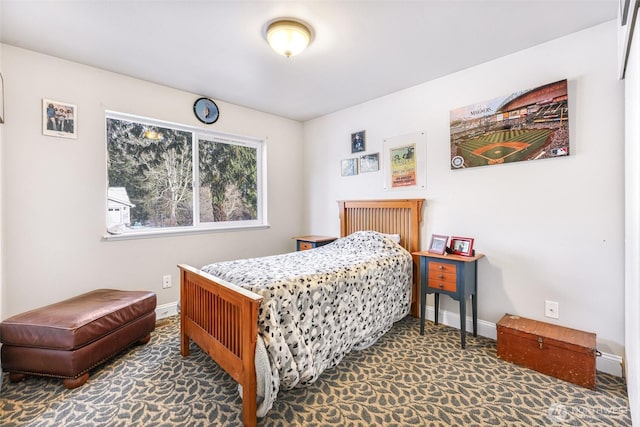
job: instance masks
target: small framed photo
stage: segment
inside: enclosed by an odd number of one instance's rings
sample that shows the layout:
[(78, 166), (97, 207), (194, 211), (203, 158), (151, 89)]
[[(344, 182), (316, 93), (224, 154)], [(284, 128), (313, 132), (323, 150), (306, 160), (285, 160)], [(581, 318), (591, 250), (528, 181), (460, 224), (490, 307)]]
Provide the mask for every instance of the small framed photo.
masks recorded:
[(341, 161), (341, 175), (344, 176), (350, 176), (357, 175), (358, 173), (358, 159), (356, 158), (348, 158), (350, 159), (345, 159)]
[(473, 256), (473, 246), (474, 240), (473, 238), (459, 237), (451, 237), (451, 249), (453, 254), (465, 256)]
[(353, 153), (365, 151), (365, 132), (363, 129), (362, 131), (356, 132), (351, 134), (351, 152)]
[(445, 253), (449, 236), (432, 234), (431, 241), (428, 252), (442, 255)]
[(63, 102), (46, 99), (42, 99), (42, 131), (44, 135), (67, 138), (77, 138), (77, 108), (75, 105)]
[(362, 155), (360, 158), (360, 173), (379, 171), (379, 152), (374, 154)]

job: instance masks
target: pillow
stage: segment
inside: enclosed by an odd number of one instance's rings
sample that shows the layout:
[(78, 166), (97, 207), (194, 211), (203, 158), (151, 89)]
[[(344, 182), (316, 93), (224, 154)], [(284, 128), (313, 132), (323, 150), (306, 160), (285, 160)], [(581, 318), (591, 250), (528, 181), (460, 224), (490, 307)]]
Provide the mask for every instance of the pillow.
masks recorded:
[(389, 238), (396, 243), (400, 244), (400, 235), (398, 234), (391, 234), (379, 233)]

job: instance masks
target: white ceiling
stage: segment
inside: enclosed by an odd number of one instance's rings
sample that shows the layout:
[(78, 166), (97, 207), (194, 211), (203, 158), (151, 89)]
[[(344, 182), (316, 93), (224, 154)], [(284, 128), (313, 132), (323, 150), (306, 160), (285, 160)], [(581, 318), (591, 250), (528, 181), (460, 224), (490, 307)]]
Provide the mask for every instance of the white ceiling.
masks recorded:
[[(146, 80), (197, 94), (302, 121), (320, 116), (473, 66), (615, 18), (620, 0), (521, 0), (321, 1), (85, 0), (66, 1), (0, 0), (0, 42), (5, 43)], [(295, 17), (311, 24), (316, 35), (308, 50), (289, 60), (272, 52), (263, 37), (264, 24), (277, 17)]]

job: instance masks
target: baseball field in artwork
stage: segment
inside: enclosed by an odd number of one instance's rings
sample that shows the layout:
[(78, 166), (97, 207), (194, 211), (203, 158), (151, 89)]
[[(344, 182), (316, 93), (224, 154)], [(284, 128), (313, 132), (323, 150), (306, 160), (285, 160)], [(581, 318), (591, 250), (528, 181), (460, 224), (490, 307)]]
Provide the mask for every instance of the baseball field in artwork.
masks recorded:
[(451, 168), (455, 169), (564, 156), (569, 155), (569, 146), (567, 81), (563, 80), (536, 88), (522, 91), (506, 96), (451, 111)]

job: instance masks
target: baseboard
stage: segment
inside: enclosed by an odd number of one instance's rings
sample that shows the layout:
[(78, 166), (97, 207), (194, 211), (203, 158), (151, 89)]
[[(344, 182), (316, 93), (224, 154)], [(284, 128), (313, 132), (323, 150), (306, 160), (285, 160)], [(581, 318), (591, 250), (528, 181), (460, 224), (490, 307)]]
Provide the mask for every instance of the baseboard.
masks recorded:
[[(601, 356), (596, 358), (596, 370), (619, 377), (623, 375), (622, 369), (623, 363), (622, 357), (612, 354), (602, 353)], [(446, 325), (460, 330), (460, 318), (458, 313), (452, 312), (445, 310), (440, 310), (439, 315), (439, 322)], [(497, 339), (497, 331), (495, 323), (488, 322), (478, 319), (478, 335), (495, 340)], [(434, 321), (435, 308), (431, 306), (427, 306), (426, 311), (426, 319)], [(471, 317), (466, 317), (466, 332), (473, 331), (473, 323)]]
[(172, 316), (178, 314), (178, 305), (177, 301), (175, 302), (169, 303), (157, 306), (156, 310), (156, 319), (161, 319)]
[[(604, 353), (596, 359), (596, 370), (620, 377), (623, 375), (622, 369), (623, 361), (622, 357), (612, 354)], [(490, 322), (478, 319), (478, 335), (495, 340), (497, 339), (497, 332), (495, 323)], [(440, 323), (458, 329), (460, 328), (460, 323), (459, 314), (445, 310), (440, 310), (439, 319)], [(161, 305), (156, 308), (156, 318), (161, 319), (178, 314), (178, 301)], [(431, 305), (426, 308), (426, 318), (432, 321), (435, 319), (434, 314), (434, 309)], [(473, 331), (472, 317), (467, 317), (466, 331)]]
[(624, 376), (623, 367), (623, 358), (619, 356), (613, 354), (605, 353), (601, 353), (601, 356), (596, 359), (596, 367), (598, 371), (604, 372), (615, 376), (622, 377)]

